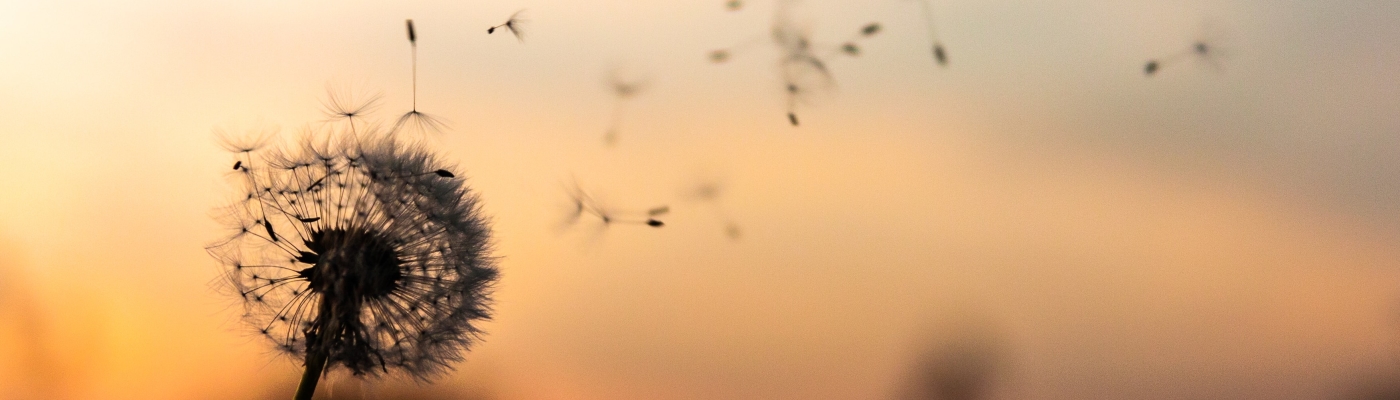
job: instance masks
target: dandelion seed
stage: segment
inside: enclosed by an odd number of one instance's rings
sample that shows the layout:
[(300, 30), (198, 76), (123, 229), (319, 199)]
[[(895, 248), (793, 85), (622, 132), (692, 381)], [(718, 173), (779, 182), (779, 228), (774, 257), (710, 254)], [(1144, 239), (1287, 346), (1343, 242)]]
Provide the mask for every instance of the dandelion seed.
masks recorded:
[(1143, 69), (1145, 75), (1149, 77), (1153, 76), (1168, 65), (1175, 64), (1189, 59), (1193, 59), (1219, 72), (1224, 70), (1221, 60), (1228, 56), (1227, 52), (1221, 51), (1222, 43), (1226, 41), (1226, 34), (1216, 25), (1208, 21), (1203, 24), (1197, 40), (1193, 42), (1189, 47), (1163, 57), (1151, 59), (1146, 62)]
[(618, 132), (620, 131), (627, 100), (639, 94), (647, 85), (647, 81), (641, 78), (625, 79), (619, 69), (614, 68), (608, 75), (606, 83), (614, 96), (614, 105), (608, 127), (604, 135), (604, 143), (609, 146), (615, 145), (618, 139)]
[[(769, 39), (779, 52), (778, 65), (781, 72), (782, 83), (786, 86), (787, 117), (791, 125), (798, 126), (796, 105), (808, 102), (809, 95), (829, 89), (835, 84), (827, 63), (833, 56), (859, 56), (862, 50), (860, 46), (861, 41), (876, 35), (883, 29), (881, 24), (874, 22), (863, 25), (851, 38), (836, 45), (817, 43), (813, 41), (808, 31), (791, 20), (789, 8), (794, 1), (779, 1), (773, 24), (770, 26)], [(708, 58), (715, 63), (722, 63), (732, 58), (736, 51), (754, 42), (750, 41), (730, 48), (712, 51)]]
[(635, 212), (612, 209), (601, 204), (591, 196), (582, 190), (575, 181), (572, 186), (566, 188), (572, 207), (566, 222), (567, 226), (575, 224), (585, 215), (594, 217), (605, 226), (615, 223), (645, 225), (653, 227), (661, 227), (665, 224), (654, 217), (669, 213), (669, 207), (665, 206), (654, 207), (643, 212)]
[(946, 67), (948, 63), (948, 58), (943, 45), (939, 39), (935, 26), (934, 17), (930, 0), (919, 0), (919, 2), (927, 31), (930, 40), (933, 58), (940, 67)]
[(717, 63), (722, 63), (728, 60), (730, 56), (729, 51), (725, 50), (715, 50), (710, 53), (709, 58), (712, 62)]
[(877, 23), (871, 23), (862, 28), (861, 33), (864, 36), (873, 36), (881, 31), (881, 25)]
[(241, 161), (236, 161), (232, 169), (235, 170), (239, 170), (242, 166), (242, 161), (240, 160)]
[(444, 169), (440, 169), (433, 172), (433, 173), (440, 177), (449, 178), (453, 178), (456, 176), (452, 173)]
[(699, 203), (704, 203), (711, 213), (724, 227), (724, 234), (732, 240), (740, 240), (741, 234), (739, 225), (730, 218), (720, 202), (723, 191), (721, 183), (713, 179), (704, 179), (682, 193), (682, 198)]
[(447, 128), (446, 123), (438, 117), (420, 112), (416, 107), (417, 68), (416, 47), (416, 33), (411, 19), (406, 21), (411, 48), (412, 80), (412, 109), (398, 118), (391, 130), (392, 134), (407, 130), (420, 134), (429, 132), (440, 133)]
[(270, 221), (264, 218), (263, 223), (265, 228), (268, 234), (270, 239), (274, 242), (278, 242), (279, 240), (272, 226)]
[[(490, 257), (489, 227), (475, 196), (460, 179), (441, 179), (450, 173), (433, 153), (383, 132), (354, 134), (337, 130), (322, 147), (307, 139), (293, 147), (237, 153), (252, 173), (244, 174), (243, 195), (220, 216), (235, 228), (233, 235), (208, 247), (209, 253), (227, 267), (225, 281), (243, 299), (246, 323), (271, 341), (280, 352), (305, 362), (306, 370), (296, 398), (309, 399), (321, 375), (340, 369), (357, 376), (377, 376), (393, 372), (425, 381), (449, 369), (478, 338), (480, 322), (490, 318), (489, 291), (497, 276), (494, 258)], [(262, 225), (268, 236), (247, 233), (247, 227)]]
[(507, 21), (499, 25), (488, 28), (488, 34), (492, 34), (498, 28), (504, 28), (513, 34), (517, 39), (519, 41), (523, 42), (524, 38), (524, 33), (523, 28), (527, 21), (522, 18), (525, 11), (523, 9), (513, 13)]
[(860, 51), (859, 47), (853, 43), (847, 43), (842, 46), (842, 51), (848, 55), (857, 56), (859, 55)]
[(327, 96), (322, 102), (324, 111), (328, 116), (330, 121), (346, 121), (352, 133), (357, 133), (356, 120), (362, 120), (378, 107), (382, 94), (378, 93), (357, 93), (346, 87), (339, 88), (327, 83)]

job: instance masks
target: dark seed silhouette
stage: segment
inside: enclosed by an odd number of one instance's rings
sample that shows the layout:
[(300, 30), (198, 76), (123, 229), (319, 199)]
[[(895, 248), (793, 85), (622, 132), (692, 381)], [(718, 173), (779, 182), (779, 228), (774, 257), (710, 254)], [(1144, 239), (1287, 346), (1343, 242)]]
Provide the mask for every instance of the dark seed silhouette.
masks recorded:
[(279, 241), (278, 237), (275, 232), (274, 229), (269, 220), (263, 218), (263, 223), (266, 230), (270, 238), (274, 243)]
[(242, 161), (240, 160), (241, 161), (236, 161), (236, 163), (234, 164), (232, 169), (234, 170), (238, 170), (240, 169), (242, 165)]
[(406, 129), (421, 133), (429, 132), (440, 133), (446, 128), (446, 124), (436, 117), (419, 111), (416, 107), (417, 68), (416, 47), (416, 35), (411, 18), (406, 21), (411, 48), (412, 80), (412, 106), (410, 111), (402, 115), (394, 124), (390, 132), (397, 133)]
[(943, 45), (939, 39), (935, 26), (934, 17), (930, 0), (920, 0), (920, 6), (925, 21), (926, 29), (932, 46), (932, 54), (935, 61), (940, 67), (946, 67), (948, 63), (948, 59)]
[[(830, 44), (815, 42), (812, 38), (812, 34), (805, 25), (792, 21), (791, 7), (796, 1), (780, 0), (773, 23), (769, 29), (769, 39), (779, 52), (780, 81), (785, 85), (788, 120), (793, 126), (797, 126), (796, 110), (798, 105), (806, 102), (812, 95), (833, 88), (834, 82), (828, 63), (837, 56), (858, 56), (862, 53), (861, 42), (876, 35), (884, 29), (878, 21), (864, 24), (847, 40)], [(741, 48), (760, 41), (746, 41), (739, 45), (709, 52), (709, 60), (715, 63), (722, 63), (730, 59)]]
[(861, 30), (861, 34), (865, 36), (871, 36), (876, 34), (881, 31), (881, 26), (877, 23), (870, 23)]
[(1145, 64), (1144, 71), (1146, 75), (1150, 76), (1154, 74), (1158, 69), (1158, 62), (1154, 60), (1150, 60)]
[(709, 56), (710, 60), (716, 63), (720, 63), (724, 62), (728, 60), (730, 56), (729, 52), (725, 50), (717, 50), (711, 52)]
[(447, 170), (440, 169), (433, 172), (440, 177), (449, 178), (453, 178), (456, 176)]
[(1214, 24), (1206, 23), (1197, 39), (1191, 42), (1190, 46), (1164, 56), (1150, 59), (1144, 64), (1143, 73), (1148, 77), (1154, 76), (1169, 65), (1178, 64), (1189, 59), (1193, 59), (1218, 71), (1224, 71), (1221, 61), (1226, 55), (1217, 47), (1218, 41), (1223, 41), (1224, 37)]
[(493, 34), (497, 28), (504, 28), (511, 33), (520, 41), (524, 41), (524, 27), (525, 21), (522, 17), (525, 10), (522, 9), (511, 15), (507, 21), (501, 24), (488, 28), (488, 34)]
[(588, 215), (595, 217), (606, 226), (614, 223), (631, 224), (643, 224), (654, 227), (660, 227), (665, 224), (654, 217), (665, 214), (669, 212), (669, 206), (660, 206), (649, 209), (644, 213), (640, 212), (630, 212), (614, 210), (599, 204), (596, 200), (585, 192), (575, 182), (572, 187), (567, 188), (570, 199), (574, 207), (566, 223), (571, 225), (578, 222), (581, 217)]

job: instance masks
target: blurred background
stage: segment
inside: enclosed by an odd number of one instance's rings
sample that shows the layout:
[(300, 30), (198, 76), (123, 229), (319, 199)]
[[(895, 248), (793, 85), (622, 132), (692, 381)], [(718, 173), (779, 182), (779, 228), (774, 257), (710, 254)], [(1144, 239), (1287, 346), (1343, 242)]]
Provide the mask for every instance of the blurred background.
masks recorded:
[[(418, 34), (418, 110), (447, 119), (451, 129), (425, 140), (458, 164), (493, 218), (502, 275), (486, 340), (452, 373), (431, 386), (331, 377), (317, 397), (341, 399), (1152, 399), (1209, 398), (1342, 399), (1396, 398), (1400, 389), (1400, 98), (1400, 2), (1260, 0), (1154, 2), (929, 0), (933, 21), (950, 63), (941, 68), (930, 55), (931, 38), (918, 0), (796, 2), (696, 0), (349, 1), (3, 1), (0, 12), (0, 399), (287, 399), (300, 375), (300, 363), (278, 356), (238, 323), (238, 303), (214, 290), (219, 267), (203, 248), (223, 234), (210, 213), (236, 192), (226, 178), (231, 161), (210, 132), (278, 127), (286, 136), (323, 122), (327, 83), (384, 92), (376, 117), (390, 121), (411, 106), (411, 68), (403, 20), (413, 18)], [(861, 42), (860, 56), (829, 59), (833, 85), (798, 104), (801, 126), (791, 127), (771, 29), (779, 9), (820, 44), (837, 46), (870, 22), (884, 29)], [(564, 225), (574, 182), (600, 201), (626, 210), (668, 205), (667, 227)], [(526, 8), (526, 40), (484, 31)], [(623, 100), (609, 84), (612, 71), (646, 84)], [(711, 63), (709, 52), (743, 43), (724, 63)], [(1144, 64), (1186, 52), (1147, 77)], [(1209, 60), (1190, 53), (1202, 39), (1210, 44)]]

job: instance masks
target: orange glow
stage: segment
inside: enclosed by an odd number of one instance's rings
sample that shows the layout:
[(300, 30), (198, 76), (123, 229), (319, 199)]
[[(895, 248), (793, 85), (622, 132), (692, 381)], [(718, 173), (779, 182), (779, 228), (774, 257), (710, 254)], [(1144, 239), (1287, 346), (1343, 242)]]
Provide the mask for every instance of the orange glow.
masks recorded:
[[(776, 2), (745, 1), (734, 11), (724, 1), (467, 3), (279, 3), (95, 2), (75, 1), (0, 4), (0, 285), (0, 399), (232, 399), (289, 397), (302, 370), (240, 324), (235, 299), (214, 289), (219, 267), (203, 249), (222, 233), (209, 214), (230, 197), (229, 158), (209, 132), (275, 126), (287, 139), (326, 120), (320, 109), (327, 82), (384, 92), (374, 118), (390, 122), (413, 101), (403, 19), (413, 18), (418, 33), (418, 109), (446, 118), (451, 129), (424, 142), (457, 164), (492, 218), (502, 273), (485, 339), (453, 373), (431, 387), (395, 380), (374, 384), (334, 375), (317, 398), (668, 399), (896, 399), (918, 391), (925, 363), (990, 353), (984, 398), (1311, 398), (1348, 396), (1376, 381), (1394, 381), (1400, 272), (1399, 118), (1395, 5), (1282, 5), (1250, 0), (1195, 4), (931, 2), (949, 65), (934, 64), (917, 2), (805, 1), (792, 8), (816, 42), (837, 44), (872, 21), (882, 25), (854, 56), (829, 61), (833, 85), (796, 106), (802, 125), (790, 126), (776, 48), (768, 39)], [(570, 205), (564, 188), (576, 181), (608, 205), (635, 210), (667, 205), (664, 227), (562, 225)], [(1222, 71), (1182, 61), (1145, 78), (1142, 62), (1191, 46), (1203, 18), (1229, 28)], [(603, 144), (617, 103), (606, 77), (617, 69), (647, 82), (623, 104), (614, 146)], [(484, 32), (524, 7), (526, 39)], [(711, 181), (721, 189), (713, 201), (696, 200), (694, 189)], [(723, 63), (710, 62), (710, 52), (746, 41)], [(725, 235), (730, 221), (742, 231), (737, 240)]]

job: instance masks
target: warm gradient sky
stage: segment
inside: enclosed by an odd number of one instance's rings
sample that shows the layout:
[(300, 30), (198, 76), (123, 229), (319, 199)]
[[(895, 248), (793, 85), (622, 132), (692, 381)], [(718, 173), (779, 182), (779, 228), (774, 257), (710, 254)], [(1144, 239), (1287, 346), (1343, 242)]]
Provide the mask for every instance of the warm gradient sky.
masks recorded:
[[(288, 134), (319, 120), (327, 82), (384, 91), (380, 117), (391, 118), (409, 103), (409, 51), (402, 20), (413, 17), (419, 33), (419, 109), (448, 118), (453, 129), (430, 141), (463, 169), (494, 219), (503, 277), (487, 339), (441, 387), (504, 399), (893, 399), (905, 391), (919, 355), (970, 335), (994, 354), (993, 399), (1341, 398), (1400, 372), (1400, 29), (1400, 2), (1263, 0), (1141, 2), (1094, 0), (1004, 2), (932, 0), (950, 66), (934, 65), (917, 1), (808, 0), (793, 7), (817, 41), (838, 42), (870, 21), (885, 26), (858, 58), (832, 61), (837, 88), (800, 108), (803, 127), (788, 127), (772, 46), (755, 46), (719, 66), (706, 61), (708, 51), (767, 35), (775, 2), (750, 0), (741, 11), (726, 11), (723, 1), (544, 0), (500, 1), (0, 1), (0, 351), (0, 399), (234, 399), (289, 396), (300, 367), (242, 332), (233, 301), (210, 288), (219, 268), (203, 248), (222, 234), (209, 213), (235, 191), (225, 178), (232, 159), (215, 144), (213, 131), (276, 126)], [(623, 208), (671, 205), (666, 227), (558, 228), (567, 207), (564, 184), (572, 179)], [(646, 90), (628, 102), (616, 147), (601, 142), (614, 103), (603, 77), (615, 67), (650, 79)], [(1154, 78), (1142, 76), (1144, 61), (1188, 48), (1207, 25), (1224, 68), (1189, 62), (1168, 65)], [(522, 7), (532, 21), (526, 42), (483, 32)], [(717, 204), (697, 203), (686, 194), (707, 181), (724, 188)], [(725, 215), (743, 228), (741, 241), (724, 236)]]

